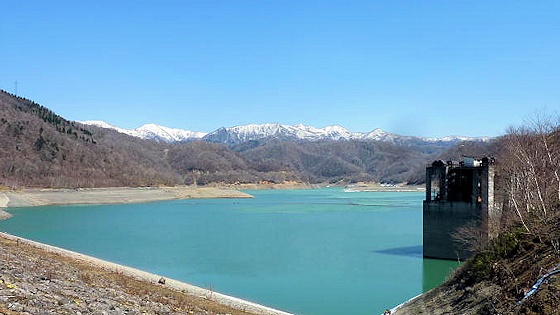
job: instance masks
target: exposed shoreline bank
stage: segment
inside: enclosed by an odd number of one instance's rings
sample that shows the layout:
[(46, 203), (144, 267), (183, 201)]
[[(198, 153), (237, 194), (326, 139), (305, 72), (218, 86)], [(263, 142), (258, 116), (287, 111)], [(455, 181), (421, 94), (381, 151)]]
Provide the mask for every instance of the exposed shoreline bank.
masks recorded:
[(409, 185), (401, 183), (402, 184), (384, 184), (372, 182), (361, 182), (350, 184), (343, 184), (339, 183), (329, 184), (328, 183), (312, 184), (296, 182), (287, 182), (282, 184), (272, 183), (244, 184), (237, 184), (221, 186), (219, 185), (213, 187), (234, 189), (237, 190), (275, 190), (306, 189), (316, 189), (334, 187), (342, 188), (349, 192), (421, 192), (425, 191), (425, 185)]
[(139, 203), (180, 199), (223, 198), (251, 198), (251, 195), (230, 188), (202, 187), (179, 186), (177, 187), (126, 187), (104, 188), (78, 189), (27, 189), (12, 191), (5, 191), (0, 193), (0, 208), (11, 207), (26, 207), (35, 206), (58, 205), (87, 204), (114, 204)]
[(345, 186), (345, 190), (351, 192), (425, 192), (425, 186), (421, 185), (412, 185), (396, 184), (392, 185), (388, 184), (370, 183), (358, 183)]
[(9, 213), (4, 211), (4, 210), (7, 206), (9, 202), (9, 198), (5, 195), (6, 194), (0, 193), (0, 221), (3, 220), (10, 218), (12, 215)]
[[(72, 304), (71, 307), (81, 307), (93, 293), (81, 292), (79, 281), (93, 281), (90, 276), (85, 277), (81, 273), (101, 275), (108, 273), (116, 274), (120, 277), (126, 277), (130, 279), (123, 282), (134, 280), (142, 282), (148, 291), (155, 286), (157, 291), (167, 289), (190, 297), (196, 301), (207, 301), (239, 311), (243, 314), (274, 315), (292, 315), (292, 314), (255, 303), (194, 286), (177, 280), (163, 278), (160, 276), (137, 269), (102, 260), (97, 258), (49, 245), (18, 237), (0, 232), (2, 246), (9, 246), (18, 251), (24, 250), (26, 246), (32, 247), (32, 255), (36, 255), (41, 252), (42, 260), (55, 260), (56, 264), (71, 265), (58, 268), (59, 271), (65, 268), (75, 269), (76, 265), (87, 266), (85, 271), (80, 271), (80, 277), (76, 278), (72, 277), (65, 279), (68, 275), (63, 274), (61, 279), (54, 279), (52, 273), (48, 277), (50, 282), (68, 282), (68, 286), (77, 285), (79, 290), (72, 292), (64, 291), (70, 296), (60, 298), (69, 301), (64, 303)], [(38, 284), (26, 283), (24, 279), (18, 277), (12, 278), (8, 275), (3, 275), (0, 290), (7, 289), (11, 290), (11, 296), (26, 295), (25, 289)], [(122, 290), (122, 294), (129, 294), (127, 289), (116, 285), (110, 289), (118, 291)], [(38, 270), (27, 270), (26, 273), (45, 273), (40, 267)], [(85, 283), (84, 286), (94, 291), (95, 285)], [(17, 298), (19, 305), (28, 298)], [(59, 308), (62, 303), (59, 302), (55, 307)], [(2, 301), (0, 301), (0, 311), (2, 311)], [(117, 300), (110, 303), (119, 303)], [(145, 297), (140, 296), (142, 301)], [(201, 305), (206, 303), (197, 302)], [(13, 259), (10, 263), (15, 263)], [(47, 277), (42, 275), (42, 279)]]
[[(324, 184), (309, 184), (293, 182), (279, 184), (265, 183), (251, 184), (217, 185), (199, 187), (191, 186), (157, 187), (123, 187), (68, 189), (49, 189), (33, 188), (18, 190), (7, 190), (0, 193), (0, 220), (6, 218), (9, 214), (1, 209), (12, 207), (25, 207), (55, 205), (90, 204), (119, 204), (153, 202), (158, 201), (181, 199), (235, 198), (250, 198), (254, 197), (240, 190), (291, 189), (317, 189), (331, 186)], [(372, 192), (381, 191), (388, 192), (392, 191), (399, 192), (415, 192), (424, 190), (424, 186), (390, 185), (385, 185), (374, 183), (359, 183), (344, 186), (332, 185), (332, 187), (341, 187), (350, 192)]]

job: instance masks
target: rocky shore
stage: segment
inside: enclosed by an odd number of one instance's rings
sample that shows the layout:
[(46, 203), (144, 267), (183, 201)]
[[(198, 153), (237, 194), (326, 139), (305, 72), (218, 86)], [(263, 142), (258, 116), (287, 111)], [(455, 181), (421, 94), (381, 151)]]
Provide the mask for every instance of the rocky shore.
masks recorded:
[(144, 272), (53, 247), (21, 239), (0, 232), (0, 314), (116, 314), (193, 314), (216, 315), (220, 314), (243, 315), (253, 314), (270, 315), (291, 315), (286, 313), (183, 283)]

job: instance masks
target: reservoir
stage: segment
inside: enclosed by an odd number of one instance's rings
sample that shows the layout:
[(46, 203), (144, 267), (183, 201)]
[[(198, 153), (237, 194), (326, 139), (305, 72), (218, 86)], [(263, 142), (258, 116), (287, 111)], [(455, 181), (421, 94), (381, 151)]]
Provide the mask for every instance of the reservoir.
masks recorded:
[(422, 201), (425, 192), (348, 192), (341, 188), (303, 190), (270, 190), (246, 191), (256, 198), (248, 199), (196, 199), (137, 204), (111, 205), (57, 206), (8, 209), (15, 216), (0, 223), (1, 231), (159, 274), (223, 293), (301, 315), (381, 314), (385, 310), (442, 283), (453, 268), (458, 266), (458, 262), (422, 259)]

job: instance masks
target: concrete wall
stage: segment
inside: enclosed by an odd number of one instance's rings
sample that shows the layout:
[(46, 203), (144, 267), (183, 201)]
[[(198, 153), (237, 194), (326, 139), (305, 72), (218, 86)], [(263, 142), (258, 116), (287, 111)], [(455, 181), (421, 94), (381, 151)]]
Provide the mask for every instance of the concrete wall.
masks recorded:
[(480, 205), (463, 202), (432, 201), (428, 202), (425, 201), (423, 205), (423, 253), (424, 257), (431, 258), (457, 260), (464, 260), (470, 257), (471, 253), (457, 244), (452, 236), (459, 228), (470, 222), (474, 222), (479, 225), (482, 224), (482, 208)]
[[(436, 161), (426, 169), (426, 199), (423, 205), (423, 245), (425, 257), (448, 259), (465, 259), (472, 255), (466, 245), (458, 243), (453, 236), (459, 228), (468, 225), (479, 227), (483, 241), (496, 236), (501, 215), (501, 212), (494, 199), (494, 185), (495, 169), (489, 159), (483, 159), (473, 162), (456, 164), (449, 162)], [(438, 191), (436, 199), (433, 193)]]

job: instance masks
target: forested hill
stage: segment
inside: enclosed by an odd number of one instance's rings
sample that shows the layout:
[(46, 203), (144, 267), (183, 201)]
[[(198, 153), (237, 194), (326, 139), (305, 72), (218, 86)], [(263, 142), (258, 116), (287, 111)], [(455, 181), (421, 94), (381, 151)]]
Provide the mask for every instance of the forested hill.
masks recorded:
[[(293, 181), (308, 183), (347, 183), (361, 181), (396, 183), (404, 182), (415, 183), (424, 182), (424, 166), (442, 154), (448, 148), (437, 143), (431, 144), (406, 145), (370, 140), (349, 140), (289, 141), (270, 138), (228, 146), (222, 144), (199, 141), (180, 143), (162, 143), (136, 138), (108, 129), (84, 125), (67, 120), (35, 102), (0, 91), (0, 185), (11, 187), (69, 187), (144, 186), (186, 184), (282, 182)], [(480, 143), (485, 149), (489, 145)]]
[[(48, 109), (34, 102), (2, 91), (0, 95), (0, 174), (0, 185), (11, 187), (85, 187), (108, 186), (132, 186), (166, 184), (174, 184), (178, 182), (177, 177), (163, 162), (163, 149), (147, 141), (138, 141), (134, 139), (123, 139), (121, 145), (115, 147), (109, 142), (99, 141), (102, 135), (93, 133), (79, 124), (66, 120)], [(140, 147), (144, 145), (151, 147), (146, 153), (137, 155), (130, 151), (129, 147)], [(159, 149), (162, 153), (160, 159), (150, 156)]]

